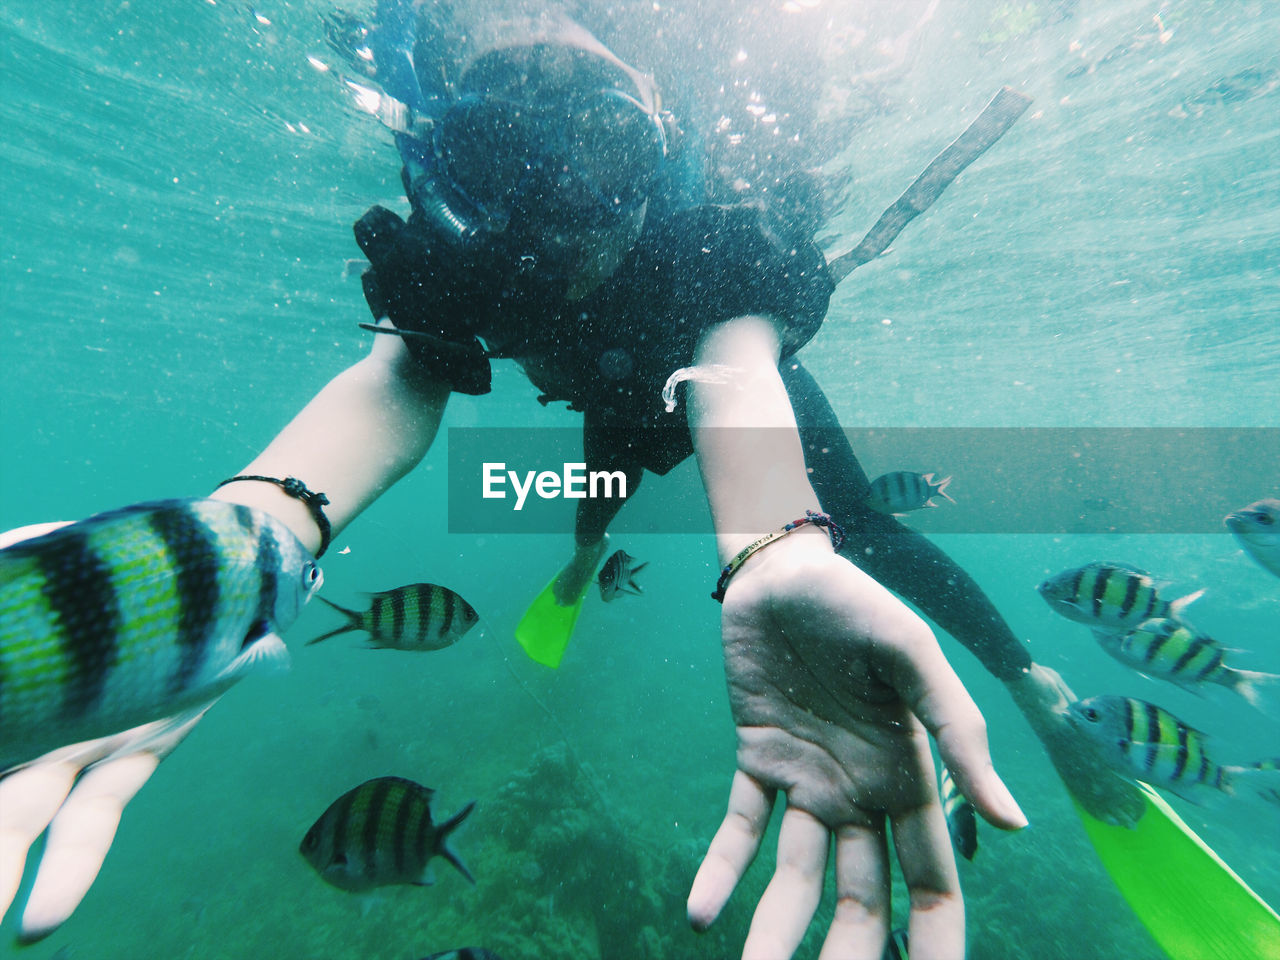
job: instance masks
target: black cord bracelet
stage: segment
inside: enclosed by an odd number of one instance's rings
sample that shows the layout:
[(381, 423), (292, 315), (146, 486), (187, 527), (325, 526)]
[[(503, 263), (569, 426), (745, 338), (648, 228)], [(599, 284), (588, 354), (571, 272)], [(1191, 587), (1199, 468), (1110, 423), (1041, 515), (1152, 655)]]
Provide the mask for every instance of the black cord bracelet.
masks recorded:
[(271, 483), (281, 487), (286, 494), (304, 503), (307, 507), (321, 535), (320, 548), (314, 553), (317, 560), (327, 551), (331, 541), (331, 525), (322, 508), (330, 502), (324, 493), (310, 491), (302, 481), (292, 477), (287, 477), (283, 480), (271, 477), (254, 475), (241, 475), (224, 480), (217, 485), (217, 489), (232, 482), (247, 481), (255, 481)]

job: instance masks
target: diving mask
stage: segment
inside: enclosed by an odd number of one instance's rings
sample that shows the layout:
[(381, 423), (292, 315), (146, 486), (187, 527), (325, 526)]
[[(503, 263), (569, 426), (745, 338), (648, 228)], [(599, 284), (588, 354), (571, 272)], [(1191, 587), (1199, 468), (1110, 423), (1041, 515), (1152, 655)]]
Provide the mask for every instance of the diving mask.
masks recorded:
[(660, 116), (634, 97), (614, 88), (530, 103), (491, 95), (467, 94), (454, 101), (434, 125), (432, 144), (438, 171), (454, 191), (483, 217), (491, 230), (504, 231), (518, 209), (549, 223), (589, 227), (607, 225), (639, 208), (660, 173), (667, 155), (667, 136)]

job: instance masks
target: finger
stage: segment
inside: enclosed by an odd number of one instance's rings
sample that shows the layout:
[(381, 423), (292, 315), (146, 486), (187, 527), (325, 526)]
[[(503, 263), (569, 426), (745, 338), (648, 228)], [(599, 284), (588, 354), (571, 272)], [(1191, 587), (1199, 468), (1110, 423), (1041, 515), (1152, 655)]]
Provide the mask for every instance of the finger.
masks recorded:
[(727, 813), (710, 845), (695, 877), (687, 903), (688, 920), (695, 930), (702, 931), (708, 928), (718, 916), (747, 868), (757, 853), (773, 807), (775, 792), (766, 788), (743, 772), (737, 771), (732, 785)]
[(44, 854), (21, 922), (19, 936), (24, 943), (31, 943), (50, 934), (67, 919), (79, 904), (96, 877), (115, 835), (123, 809), (155, 770), (160, 760), (156, 754), (143, 751), (103, 762), (85, 773), (65, 801), (50, 826)]
[(78, 764), (66, 762), (40, 762), (20, 769), (0, 779), (0, 918), (6, 913), (20, 885), (27, 854), (31, 845), (49, 824), (70, 790), (80, 769)]
[(941, 960), (963, 960), (965, 953), (965, 921), (963, 900), (944, 812), (936, 800), (892, 817), (892, 831), (896, 853), (908, 889), (910, 906), (909, 939), (913, 955)]
[(882, 825), (878, 827), (844, 826), (838, 830), (835, 844), (837, 901), (834, 917), (818, 960), (881, 960), (891, 915), (891, 891), (886, 838)]
[(990, 756), (985, 719), (930, 634), (928, 641), (912, 645), (895, 664), (893, 683), (899, 694), (934, 737), (942, 757), (954, 776), (959, 787), (985, 819), (1001, 829), (1022, 829), (1029, 821), (995, 770)]
[(743, 951), (743, 960), (778, 960), (791, 957), (803, 938), (820, 900), (826, 868), (830, 835), (828, 828), (807, 811), (792, 807), (784, 813), (779, 835), (777, 861), (774, 873), (755, 912)]

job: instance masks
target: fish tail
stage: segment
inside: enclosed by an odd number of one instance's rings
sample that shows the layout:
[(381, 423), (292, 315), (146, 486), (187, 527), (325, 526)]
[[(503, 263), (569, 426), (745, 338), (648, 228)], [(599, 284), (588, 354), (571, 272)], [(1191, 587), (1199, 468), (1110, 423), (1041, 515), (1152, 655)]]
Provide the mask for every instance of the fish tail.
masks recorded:
[(476, 803), (472, 801), (437, 828), (437, 853), (449, 862), (469, 881), (475, 886), (476, 881), (470, 871), (454, 850), (448, 844), (448, 836), (461, 825), (474, 809)]
[[(1224, 768), (1224, 776), (1229, 777), (1231, 789), (1240, 784), (1262, 799), (1280, 806), (1280, 756), (1249, 765)], [(1233, 788), (1229, 792), (1236, 792)]]
[(956, 502), (945, 490), (954, 477), (948, 476), (934, 485), (933, 493), (941, 496), (951, 503), (955, 504)]
[(306, 645), (312, 645), (342, 633), (363, 629), (361, 614), (341, 606), (322, 597), (316, 597), (321, 601), (337, 611), (347, 618), (348, 622), (337, 628), (308, 641)]
[(1168, 618), (1176, 620), (1180, 620), (1183, 612), (1188, 606), (1200, 598), (1205, 593), (1205, 589), (1202, 588), (1194, 592), (1171, 602), (1169, 609)]
[(1280, 675), (1233, 668), (1225, 668), (1228, 679), (1227, 686), (1240, 695), (1254, 707), (1266, 713), (1270, 716), (1274, 716), (1274, 711), (1269, 709), (1262, 701), (1258, 687), (1273, 685), (1280, 681)]
[(635, 580), (635, 575), (645, 568), (648, 564), (648, 560), (632, 568), (628, 580), (628, 585), (638, 593), (643, 593), (642, 586)]

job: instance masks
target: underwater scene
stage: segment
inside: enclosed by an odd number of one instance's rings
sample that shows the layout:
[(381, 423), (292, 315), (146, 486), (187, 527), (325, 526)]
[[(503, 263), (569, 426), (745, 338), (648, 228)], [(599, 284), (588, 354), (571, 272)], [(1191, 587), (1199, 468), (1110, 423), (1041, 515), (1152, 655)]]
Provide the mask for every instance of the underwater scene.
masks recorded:
[[(1030, 822), (1019, 832), (961, 819), (964, 797), (948, 797), (973, 960), (1280, 956), (1280, 541), (1267, 530), (1280, 514), (1280, 6), (1265, 0), (643, 2), (671, 64), (626, 44), (617, 52), (674, 89), (673, 112), (705, 86), (711, 108), (687, 114), (682, 145), (705, 141), (714, 175), (747, 191), (774, 139), (795, 138), (794, 155), (824, 188), (817, 243), (830, 262), (854, 248), (891, 208), (909, 221), (834, 289), (823, 324), (796, 355), (823, 389), (887, 512), (931, 539), (977, 582), (1030, 654), (1074, 690), (1073, 729), (1125, 776), (1156, 788), (1139, 828), (1107, 828), (1075, 806), (1045, 748), (1000, 680), (940, 626), (941, 649), (986, 719), (993, 762)], [(255, 653), (253, 663), (128, 804), (100, 874), (72, 916), (37, 942), (20, 945), (20, 920), (42, 846), (37, 842), (0, 931), (0, 960), (235, 959), (411, 960), (433, 956), (549, 960), (737, 958), (773, 869), (783, 797), (755, 860), (714, 926), (695, 934), (685, 914), (691, 883), (725, 813), (737, 747), (713, 591), (722, 568), (693, 457), (646, 481), (622, 512), (555, 668), (526, 655), (517, 625), (572, 552), (572, 510), (531, 532), (480, 521), (459, 502), (482, 482), (457, 466), (463, 445), (492, 429), (578, 441), (582, 414), (544, 401), (515, 361), (494, 359), (490, 394), (454, 393), (427, 457), (332, 540), (315, 601), (280, 621), (287, 649)], [(363, 45), (373, 0), (130, 0), (0, 3), (4, 321), (0, 325), (0, 529), (80, 518), (144, 501), (205, 496), (245, 467), (327, 382), (367, 354), (373, 339), (352, 225), (375, 203), (408, 217), (396, 127)], [(412, 822), (421, 842), (388, 851), (378, 883), (344, 873), (347, 830), (406, 835)], [(817, 958), (837, 907), (833, 865), (797, 958)], [(998, 131), (970, 126), (1006, 86), (1018, 100)], [(960, 163), (945, 150), (970, 128), (990, 140)], [(892, 927), (906, 926), (908, 890), (894, 866)], [(18, 858), (3, 821), (19, 815), (0, 789), (0, 857)], [(950, 156), (950, 178), (911, 195), (916, 178)], [(570, 8), (624, 26), (628, 16), (599, 0)], [(1077, 477), (1071, 462), (1101, 448), (1107, 455)], [(0, 650), (0, 692), (19, 662)], [(1216, 868), (1178, 820), (1235, 873)], [(806, 107), (776, 111), (769, 89)], [(394, 802), (401, 822), (373, 823)], [(1222, 929), (1186, 930), (1215, 915)]]

